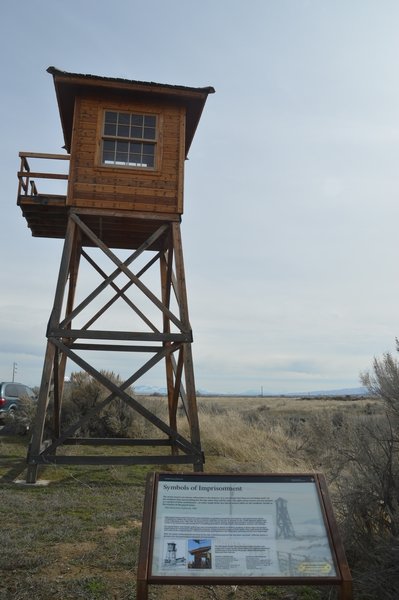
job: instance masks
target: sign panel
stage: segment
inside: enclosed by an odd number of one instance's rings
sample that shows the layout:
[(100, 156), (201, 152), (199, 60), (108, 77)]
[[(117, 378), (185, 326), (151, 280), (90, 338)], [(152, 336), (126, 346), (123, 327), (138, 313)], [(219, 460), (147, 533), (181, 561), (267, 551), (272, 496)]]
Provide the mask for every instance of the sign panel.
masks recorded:
[(254, 578), (316, 578), (327, 579), (340, 577), (328, 527), (325, 511), (316, 476), (310, 475), (247, 475), (159, 474), (156, 481), (150, 577), (207, 578), (231, 577)]

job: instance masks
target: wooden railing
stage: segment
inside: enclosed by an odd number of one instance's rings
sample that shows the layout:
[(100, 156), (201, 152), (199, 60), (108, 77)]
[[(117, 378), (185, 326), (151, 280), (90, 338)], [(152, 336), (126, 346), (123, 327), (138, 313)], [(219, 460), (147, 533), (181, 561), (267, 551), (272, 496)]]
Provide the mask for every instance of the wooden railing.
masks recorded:
[(18, 193), (18, 199), (22, 196), (37, 196), (38, 192), (36, 184), (34, 179), (68, 180), (68, 174), (62, 173), (51, 173), (47, 172), (31, 171), (30, 166), (28, 162), (28, 158), (34, 159), (57, 160), (70, 160), (70, 155), (24, 152), (20, 152), (19, 155), (21, 162), (20, 170), (17, 175), (19, 180)]

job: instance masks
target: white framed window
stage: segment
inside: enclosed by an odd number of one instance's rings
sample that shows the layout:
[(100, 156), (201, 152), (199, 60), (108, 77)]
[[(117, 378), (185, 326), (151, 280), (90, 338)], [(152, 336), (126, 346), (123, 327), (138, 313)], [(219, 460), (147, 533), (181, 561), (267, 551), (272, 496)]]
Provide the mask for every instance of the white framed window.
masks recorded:
[(157, 121), (157, 117), (152, 115), (122, 112), (107, 110), (104, 113), (104, 120), (102, 140), (101, 162), (105, 165), (121, 166), (154, 169), (156, 164)]

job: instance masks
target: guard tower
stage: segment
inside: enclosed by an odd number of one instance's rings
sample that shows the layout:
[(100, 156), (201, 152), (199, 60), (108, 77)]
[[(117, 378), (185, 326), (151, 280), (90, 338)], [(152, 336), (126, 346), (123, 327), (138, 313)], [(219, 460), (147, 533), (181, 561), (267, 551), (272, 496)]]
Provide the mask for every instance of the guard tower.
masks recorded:
[[(195, 471), (203, 470), (191, 346), (192, 334), (189, 319), (180, 228), (183, 211), (183, 182), (184, 164), (208, 95), (214, 92), (213, 87), (194, 88), (69, 73), (51, 67), (47, 70), (53, 77), (65, 142), (66, 155), (20, 152), (18, 203), (34, 237), (65, 238), (53, 306), (47, 328), (47, 344), (32, 440), (28, 454), (28, 483), (36, 482), (39, 465), (44, 464), (136, 464), (191, 463)], [(84, 423), (119, 398), (156, 427), (158, 434), (152, 439), (79, 438), (78, 433)], [(89, 412), (67, 427), (63, 423), (62, 412), (66, 367), (68, 359), (104, 386), (109, 394)], [(163, 361), (168, 408), (168, 422), (159, 418), (135, 396), (127, 392), (145, 373)], [(99, 354), (127, 353), (136, 359), (134, 371), (120, 386), (95, 365)], [(59, 449), (68, 444), (132, 447), (130, 455), (69, 455)], [(83, 280), (82, 257), (85, 268), (95, 272), (101, 282), (77, 301), (79, 284)], [(101, 328), (101, 323), (120, 302), (131, 316), (124, 320), (122, 329), (113, 318), (111, 327)], [(32, 169), (31, 163), (43, 160), (46, 166), (53, 161), (70, 161), (64, 174)], [(67, 180), (67, 191), (61, 195), (40, 191), (40, 184)], [(179, 405), (187, 417), (189, 435), (183, 436), (177, 431), (177, 410)], [(157, 288), (153, 289), (145, 279), (156, 266)], [(146, 455), (134, 453), (134, 446), (159, 447)], [(50, 416), (52, 424), (51, 440), (44, 439), (45, 424)], [(108, 273), (103, 266), (104, 259), (113, 267)], [(49, 410), (49, 396), (53, 394), (54, 408)]]
[(288, 501), (280, 497), (276, 499), (276, 539), (289, 539), (295, 537), (295, 532), (288, 510)]

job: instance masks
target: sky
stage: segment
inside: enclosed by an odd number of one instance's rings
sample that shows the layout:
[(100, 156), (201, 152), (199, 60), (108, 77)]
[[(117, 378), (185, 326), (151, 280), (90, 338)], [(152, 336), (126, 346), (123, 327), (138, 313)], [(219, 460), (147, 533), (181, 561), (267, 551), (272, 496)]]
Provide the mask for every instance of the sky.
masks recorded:
[[(0, 10), (0, 128), (1, 213), (0, 380), (11, 380), (15, 363), (15, 379), (32, 386), (40, 383), (46, 341), (45, 332), (53, 301), (63, 241), (33, 238), (16, 203), (19, 151), (61, 153), (64, 144), (52, 78), (45, 70), (51, 65), (65, 71), (197, 87), (212, 85), (217, 93), (209, 96), (185, 166), (185, 205), (182, 232), (190, 316), (194, 338), (193, 351), (196, 388), (219, 393), (286, 393), (359, 387), (359, 373), (371, 368), (373, 357), (394, 349), (398, 330), (399, 114), (398, 37), (399, 5), (395, 0), (154, 0), (150, 2), (89, 0), (22, 0), (18, 3), (4, 2)], [(119, 369), (124, 378), (132, 373), (120, 357), (104, 358), (103, 368)], [(150, 372), (138, 383), (153, 386), (165, 385), (162, 371)]]

